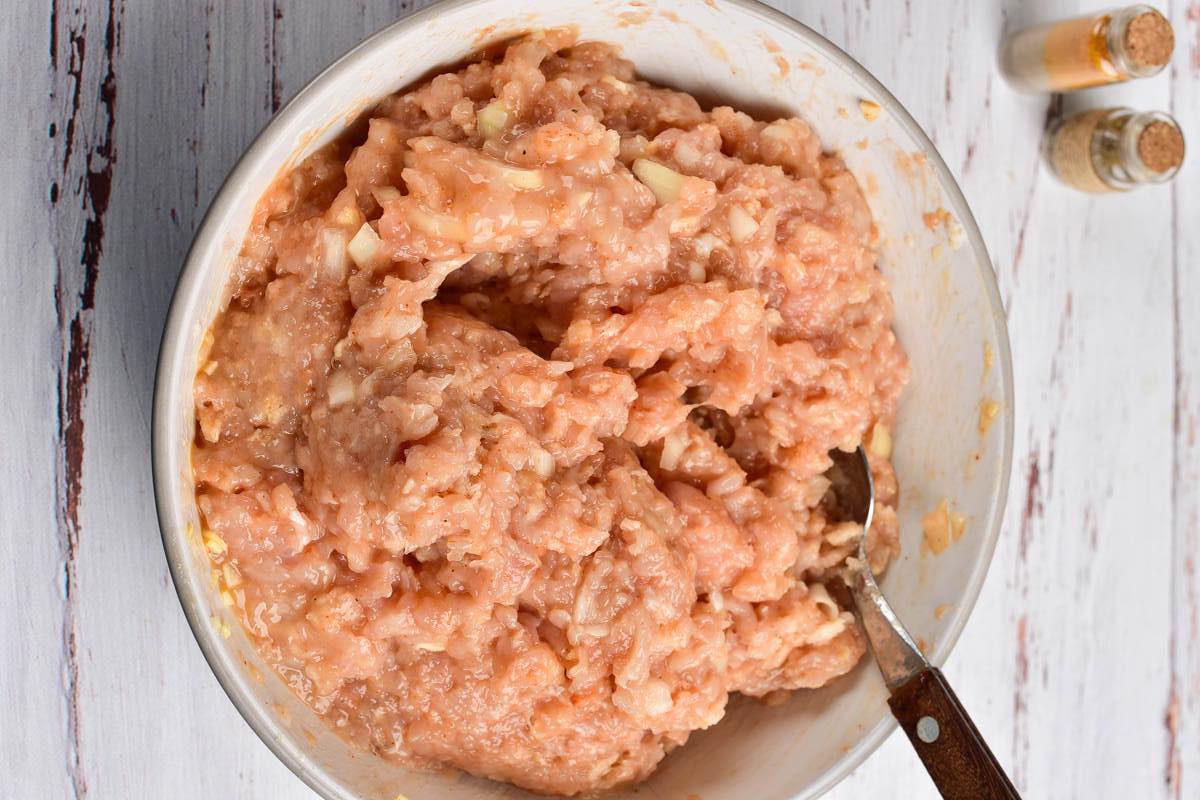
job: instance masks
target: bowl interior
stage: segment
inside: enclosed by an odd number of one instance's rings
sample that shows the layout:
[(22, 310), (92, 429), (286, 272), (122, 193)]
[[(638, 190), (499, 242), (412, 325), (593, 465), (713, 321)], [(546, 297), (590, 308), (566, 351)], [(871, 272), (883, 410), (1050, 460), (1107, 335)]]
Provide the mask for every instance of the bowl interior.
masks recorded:
[[(536, 27), (576, 24), (583, 37), (618, 43), (646, 79), (692, 92), (708, 103), (727, 102), (762, 117), (799, 114), (819, 133), (827, 149), (840, 152), (863, 185), (880, 231), (880, 265), (892, 281), (898, 334), (910, 357), (913, 377), (902, 403), (895, 438), (895, 462), (902, 488), (900, 511), (903, 553), (882, 582), (898, 613), (939, 664), (958, 636), (978, 592), (997, 535), (1011, 459), (1011, 380), (1004, 318), (989, 261), (969, 210), (933, 147), (891, 95), (847, 57), (817, 35), (769, 9), (744, 0), (659, 0), (652, 4), (613, 0), (562, 0), (528, 3), (519, 11), (506, 0), (452, 0), (407, 18), (359, 46), (321, 76), (280, 113), (247, 153), (213, 203), (194, 244), (172, 307), (160, 360), (155, 413), (155, 480), (164, 539), (181, 600), (207, 658), (238, 708), (267, 744), (302, 778), (327, 798), (465, 798), (526, 796), (522, 791), (451, 772), (415, 773), (348, 747), (292, 696), (255, 653), (210, 586), (208, 560), (189, 526), (199, 529), (191, 488), (189, 451), (193, 428), (191, 389), (200, 339), (222, 306), (225, 280), (259, 196), (274, 177), (328, 141), (377, 100), (442, 66), (464, 59), (482, 45)], [(735, 698), (725, 719), (669, 756), (649, 782), (615, 797), (814, 798), (860, 762), (892, 728), (883, 686), (870, 663), (831, 685), (772, 708)], [(968, 519), (966, 535), (939, 557), (921, 553), (921, 517), (945, 497)], [(979, 430), (980, 403), (997, 402), (1001, 411), (986, 434)], [(233, 635), (226, 639), (218, 631), (224, 621)]]

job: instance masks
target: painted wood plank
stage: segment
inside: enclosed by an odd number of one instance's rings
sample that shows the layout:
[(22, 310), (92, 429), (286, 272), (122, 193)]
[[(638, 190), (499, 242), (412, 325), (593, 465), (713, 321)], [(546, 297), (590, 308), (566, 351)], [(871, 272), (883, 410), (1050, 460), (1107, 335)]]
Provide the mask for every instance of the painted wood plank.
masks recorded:
[[(99, 276), (89, 350), (91, 379), (86, 390), (78, 555), (79, 719), (79, 786), (95, 797), (166, 796), (184, 791), (196, 797), (306, 796), (310, 794), (240, 720), (196, 648), (174, 595), (159, 544), (147, 463), (153, 372), (159, 337), (177, 271), (205, 208), (235, 161), (276, 109), (333, 59), (369, 32), (360, 9), (281, 0), (247, 5), (243, 15), (215, 3), (112, 5), (89, 3), (76, 25), (94, 43), (112, 15), (115, 34), (111, 54), (115, 80), (112, 190), (96, 267)], [(374, 9), (377, 19), (402, 8), (394, 3)], [(85, 75), (84, 101), (94, 79)], [(148, 765), (145, 753), (161, 756)]]
[[(78, 281), (94, 283), (94, 300), (83, 318), (87, 335), (65, 359), (86, 359), (88, 372), (79, 424), (83, 426), (82, 483), (75, 554), (75, 632), (78, 642), (76, 734), (79, 745), (74, 797), (259, 796), (296, 794), (299, 785), (245, 726), (221, 692), (192, 639), (170, 585), (157, 536), (147, 461), (152, 380), (158, 339), (174, 279), (199, 217), (216, 186), (270, 113), (263, 100), (266, 71), (253, 55), (262, 53), (265, 18), (221, 12), (212, 4), (58, 3), (56, 19), (59, 47), (77, 39), (85, 45), (74, 140), (65, 140), (79, 166), (112, 180), (102, 204), (96, 195), (61, 209), (60, 262)], [(79, 234), (91, 222), (93, 234), (80, 249)], [(58, 108), (61, 116), (73, 113), (70, 105)]]
[[(960, 654), (968, 669), (985, 669), (996, 649), (1013, 655), (1012, 735), (1016, 779), (1030, 794), (1075, 797), (1164, 797), (1165, 752), (1162, 719), (1170, 675), (1163, 645), (1169, 634), (1170, 596), (1161, 575), (1172, 554), (1165, 532), (1171, 525), (1170, 421), (1173, 411), (1171, 333), (1169, 188), (1148, 189), (1092, 199), (1061, 187), (1040, 168), (1029, 184), (1015, 229), (993, 248), (1009, 298), (1010, 325), (1018, 366), (1017, 458), (1006, 529), (985, 598), (985, 608), (1005, 608), (1003, 626), (986, 615), (974, 619)], [(1117, 88), (1073, 94), (1063, 101), (1061, 112), (1126, 103), (1144, 108), (1167, 107), (1171, 84), (1163, 77)], [(1001, 89), (990, 119), (998, 138), (1024, 103)], [(1007, 21), (1013, 28), (1054, 13), (1043, 6), (1013, 9)], [(977, 181), (968, 176), (968, 193), (978, 207)], [(999, 688), (993, 683), (979, 686), (982, 693)]]
[(54, 398), (58, 395), (60, 350), (50, 187), (54, 166), (48, 102), (51, 90), (47, 18), (8, 4), (0, 6), (0, 53), (6, 54), (6, 78), (0, 82), (0, 108), (8, 109), (21, 124), (8, 127), (0, 151), (0, 173), (8, 184), (0, 196), (0, 253), (5, 254), (7, 287), (0, 295), (0, 357), (6, 372), (0, 391), (0, 507), (0, 584), (10, 589), (0, 608), (0, 697), (8, 722), (0, 727), (0, 796), (68, 796), (74, 737), (68, 722), (71, 699), (69, 676), (62, 671), (69, 640), (63, 634), (68, 601), (64, 595), (63, 564), (70, 547), (59, 514), (59, 463), (62, 456)]
[(1175, 361), (1174, 397), (1175, 401), (1172, 496), (1174, 501), (1173, 556), (1169, 571), (1172, 602), (1170, 653), (1171, 681), (1164, 714), (1168, 760), (1163, 781), (1172, 800), (1200, 797), (1200, 570), (1200, 448), (1200, 319), (1194, 311), (1200, 300), (1200, 239), (1195, 228), (1200, 216), (1200, 160), (1195, 157), (1196, 136), (1200, 133), (1200, 2), (1173, 2), (1170, 15), (1177, 34), (1177, 52), (1172, 71), (1172, 113), (1192, 140), (1192, 157), (1172, 186), (1171, 222), (1173, 237), (1172, 267), (1174, 326), (1172, 348)]

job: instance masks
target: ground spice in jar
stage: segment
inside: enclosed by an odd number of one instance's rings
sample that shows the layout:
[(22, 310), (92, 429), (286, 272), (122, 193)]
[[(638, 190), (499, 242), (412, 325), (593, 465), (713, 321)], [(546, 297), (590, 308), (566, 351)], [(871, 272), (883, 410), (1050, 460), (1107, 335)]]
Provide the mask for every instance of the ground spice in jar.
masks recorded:
[(1095, 110), (1076, 115), (1063, 121), (1050, 135), (1050, 145), (1048, 149), (1048, 160), (1053, 170), (1062, 182), (1088, 193), (1102, 193), (1114, 190), (1100, 178), (1092, 157), (1092, 141), (1098, 126), (1108, 112), (1104, 110)]
[(1115, 11), (1055, 22), (1018, 31), (1006, 37), (1000, 48), (1000, 67), (1005, 76), (1014, 87), (1029, 92), (1066, 91), (1150, 76), (1162, 70), (1169, 61), (1174, 47), (1174, 33), (1169, 21), (1159, 12), (1147, 5), (1136, 5)]
[(1058, 178), (1068, 185), (1087, 193), (1101, 193), (1127, 190), (1137, 186), (1164, 182), (1174, 177), (1182, 163), (1185, 149), (1183, 135), (1174, 119), (1161, 112), (1135, 112), (1125, 107), (1086, 111), (1063, 119), (1052, 125), (1047, 137), (1046, 154), (1049, 165)]

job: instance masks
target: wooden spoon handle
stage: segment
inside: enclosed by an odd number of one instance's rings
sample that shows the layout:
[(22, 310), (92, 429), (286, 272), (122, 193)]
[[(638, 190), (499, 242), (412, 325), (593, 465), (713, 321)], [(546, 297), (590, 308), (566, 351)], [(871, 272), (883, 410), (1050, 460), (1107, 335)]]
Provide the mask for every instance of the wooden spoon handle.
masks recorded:
[(945, 800), (1021, 800), (1019, 795), (980, 735), (939, 669), (930, 667), (923, 670), (892, 692), (889, 705), (939, 791)]

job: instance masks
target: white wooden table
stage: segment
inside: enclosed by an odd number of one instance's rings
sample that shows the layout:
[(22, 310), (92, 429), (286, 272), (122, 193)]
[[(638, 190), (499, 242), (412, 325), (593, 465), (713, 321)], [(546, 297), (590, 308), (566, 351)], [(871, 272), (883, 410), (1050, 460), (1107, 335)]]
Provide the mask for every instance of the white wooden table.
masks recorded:
[[(167, 301), (194, 228), (227, 170), (272, 112), (336, 55), (415, 5), (395, 0), (307, 1), (7, 0), (0, 5), (0, 221), (5, 283), (0, 304), (0, 798), (306, 798), (312, 796), (242, 724), (194, 645), (170, 583), (153, 512), (148, 455), (152, 376)], [(773, 0), (853, 54), (887, 84), (933, 137), (967, 193), (992, 253), (1010, 317), (1018, 399), (1014, 474), (1004, 532), (978, 607), (946, 670), (1026, 798), (1200, 798), (1200, 447), (1195, 437), (1200, 401), (1200, 185), (1200, 152), (1171, 186), (1093, 200), (1055, 185), (1038, 161), (1038, 141), (1052, 101), (1013, 94), (994, 72), (994, 48), (1004, 28), (1076, 12), (1076, 2), (944, 2), (940, 0)], [(1171, 110), (1200, 149), (1200, 5), (1171, 0), (1169, 10), (1180, 43), (1170, 72), (1132, 86), (1071, 96), (1066, 107), (1116, 102)], [(898, 734), (829, 797), (836, 798), (934, 798), (933, 788)]]

